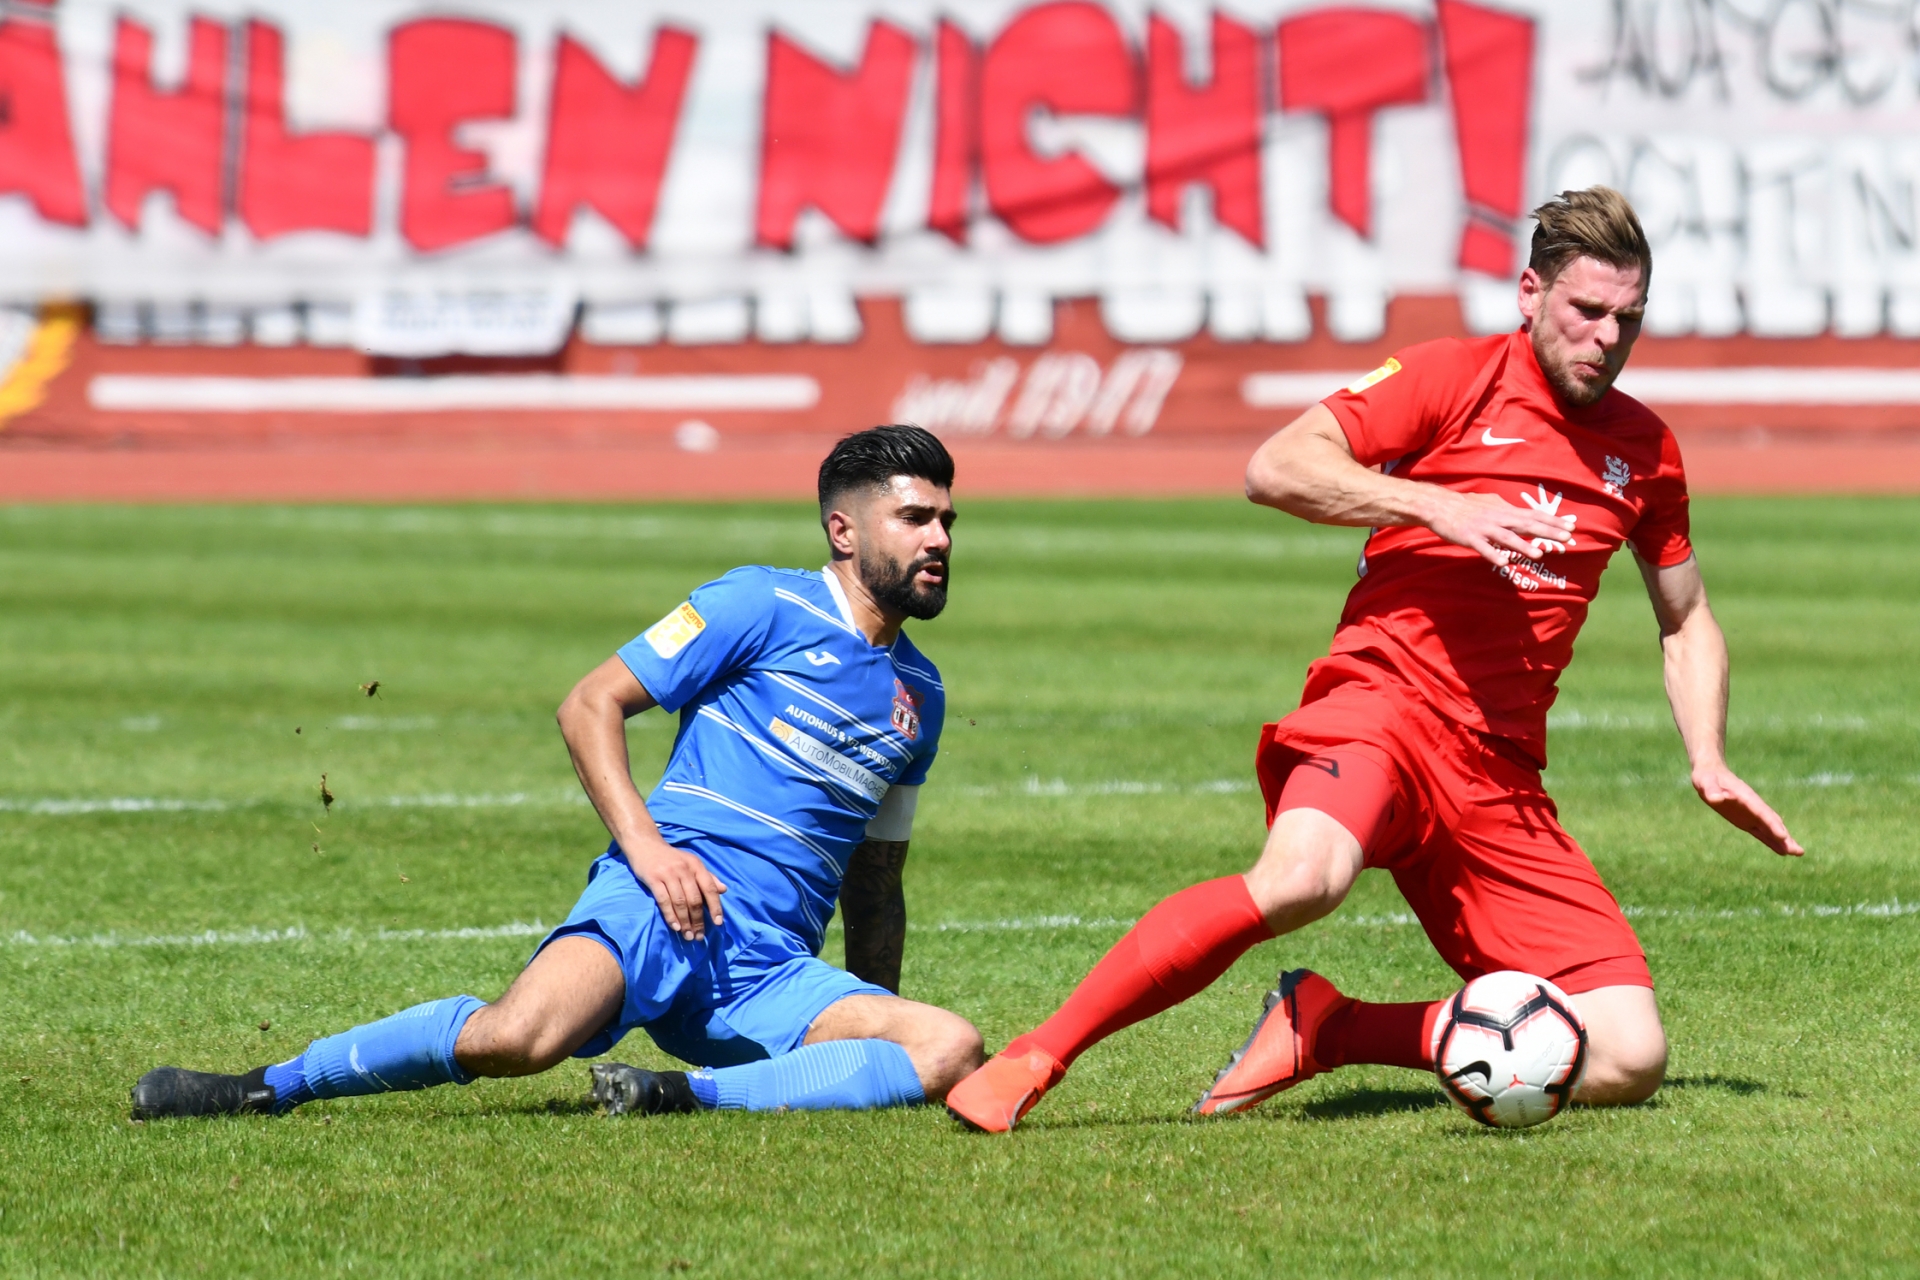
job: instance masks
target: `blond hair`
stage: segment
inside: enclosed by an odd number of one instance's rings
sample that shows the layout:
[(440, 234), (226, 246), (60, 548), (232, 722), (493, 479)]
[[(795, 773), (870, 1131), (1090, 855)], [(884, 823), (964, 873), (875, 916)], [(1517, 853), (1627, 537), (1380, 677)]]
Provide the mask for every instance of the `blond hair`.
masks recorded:
[(1639, 267), (1643, 296), (1648, 288), (1652, 267), (1651, 249), (1641, 225), (1628, 200), (1619, 192), (1602, 184), (1583, 189), (1565, 191), (1533, 210), (1537, 225), (1532, 235), (1529, 267), (1537, 273), (1546, 287), (1576, 258), (1586, 256), (1619, 268)]

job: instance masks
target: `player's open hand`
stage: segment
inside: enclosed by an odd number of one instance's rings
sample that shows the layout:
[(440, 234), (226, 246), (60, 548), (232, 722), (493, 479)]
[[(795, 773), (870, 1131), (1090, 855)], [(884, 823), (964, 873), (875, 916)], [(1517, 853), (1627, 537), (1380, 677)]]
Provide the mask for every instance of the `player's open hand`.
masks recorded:
[(1776, 853), (1785, 856), (1801, 856), (1805, 850), (1791, 835), (1780, 816), (1746, 783), (1724, 767), (1696, 769), (1692, 777), (1692, 783), (1704, 802), (1728, 822), (1759, 840)]
[(1447, 541), (1474, 550), (1494, 566), (1504, 566), (1516, 558), (1537, 558), (1544, 553), (1564, 550), (1574, 542), (1575, 517), (1510, 504), (1495, 494), (1461, 493), (1432, 486), (1431, 507), (1422, 523)]
[(659, 840), (645, 845), (640, 853), (623, 848), (628, 862), (637, 878), (654, 896), (665, 921), (683, 940), (702, 941), (709, 921), (715, 928), (724, 923), (720, 897), (728, 890), (697, 857)]

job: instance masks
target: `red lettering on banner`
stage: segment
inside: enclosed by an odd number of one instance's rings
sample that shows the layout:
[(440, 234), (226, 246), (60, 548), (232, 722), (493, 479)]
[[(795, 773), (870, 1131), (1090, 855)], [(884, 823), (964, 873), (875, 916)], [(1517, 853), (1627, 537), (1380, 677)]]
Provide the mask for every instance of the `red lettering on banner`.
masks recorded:
[(43, 220), (75, 226), (87, 225), (87, 208), (69, 123), (63, 71), (50, 17), (46, 21), (13, 17), (0, 22), (0, 195), (25, 194)]
[(988, 204), (1016, 235), (1033, 243), (1056, 243), (1090, 233), (1104, 221), (1121, 193), (1083, 157), (1072, 152), (1048, 159), (1035, 153), (1028, 135), (1029, 117), (1037, 107), (1055, 114), (1134, 115), (1139, 99), (1137, 64), (1121, 30), (1108, 10), (1086, 0), (1058, 0), (1025, 10), (1002, 31), (985, 54), (981, 80), (981, 154)]
[(1373, 116), (1379, 109), (1425, 102), (1429, 74), (1428, 29), (1416, 20), (1397, 13), (1353, 8), (1328, 8), (1287, 19), (1278, 26), (1281, 103), (1284, 110), (1316, 110), (1327, 114), (1329, 126), (1329, 202), (1333, 213), (1363, 237), (1370, 236), (1371, 206), (1370, 159)]
[(934, 167), (929, 204), (928, 225), (961, 245), (966, 243), (975, 174), (978, 166), (979, 50), (964, 32), (944, 19), (938, 25), (936, 37), (937, 76), (935, 118)]
[(1534, 24), (1530, 19), (1455, 0), (1438, 0), (1438, 19), (1454, 117), (1468, 217), (1463, 230), (1458, 260), (1460, 267), (1499, 276), (1511, 275), (1515, 264), (1514, 224), (1521, 215), (1532, 95)]
[(1183, 69), (1183, 49), (1179, 30), (1156, 14), (1150, 17), (1148, 42), (1146, 186), (1148, 216), (1179, 231), (1181, 197), (1188, 184), (1201, 183), (1213, 189), (1215, 218), (1259, 248), (1264, 244), (1261, 189), (1260, 142), (1262, 107), (1258, 38), (1252, 30), (1215, 12), (1212, 21), (1212, 82), (1204, 88), (1189, 87)]
[(756, 242), (769, 247), (791, 249), (795, 222), (804, 208), (816, 207), (847, 235), (870, 244), (877, 239), (880, 214), (894, 170), (918, 45), (909, 34), (885, 22), (871, 24), (859, 67), (847, 73), (815, 57), (776, 31), (770, 35), (763, 122), (761, 175), (756, 223)]
[(172, 193), (179, 217), (211, 235), (218, 235), (223, 214), (222, 183), (228, 31), (223, 25), (195, 16), (189, 25), (189, 58), (185, 80), (177, 92), (164, 92), (154, 88), (150, 75), (153, 40), (150, 30), (124, 17), (117, 22), (113, 60), (113, 92), (108, 134), (105, 205), (127, 228), (138, 229), (143, 201), (154, 189)]
[(515, 34), (506, 28), (478, 21), (440, 18), (412, 21), (395, 29), (389, 40), (389, 120), (407, 146), (399, 227), (410, 244), (423, 251), (443, 249), (508, 229), (516, 220), (512, 191), (487, 179), (485, 155), (453, 141), (454, 127), (468, 121), (510, 118), (515, 104)]
[(630, 88), (607, 72), (588, 49), (564, 34), (558, 40), (541, 195), (532, 224), (534, 232), (555, 246), (564, 245), (576, 208), (586, 204), (608, 220), (636, 250), (645, 249), (698, 43), (696, 36), (665, 26), (656, 32), (650, 64), (639, 82)]
[(284, 104), (284, 42), (280, 29), (260, 21), (250, 21), (246, 26), (247, 64), (241, 151), (237, 179), (236, 206), (239, 217), (254, 237), (265, 240), (300, 231), (325, 230), (364, 238), (371, 233), (375, 155), (373, 139), (345, 132), (291, 134), (287, 128)]

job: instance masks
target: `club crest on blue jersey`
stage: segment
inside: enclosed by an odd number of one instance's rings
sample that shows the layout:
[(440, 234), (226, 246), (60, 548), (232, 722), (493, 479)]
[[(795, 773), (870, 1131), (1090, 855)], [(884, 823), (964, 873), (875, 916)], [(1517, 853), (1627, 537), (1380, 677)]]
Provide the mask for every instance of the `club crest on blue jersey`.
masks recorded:
[(888, 646), (872, 646), (855, 625), (833, 573), (747, 565), (692, 591), (687, 606), (620, 649), (619, 657), (659, 706), (681, 718), (673, 749), (647, 804), (664, 839), (678, 847), (694, 847), (735, 894), (743, 917), (787, 931), (817, 954), (850, 858), (892, 786), (920, 786), (937, 754), (946, 704), (937, 669), (903, 632)]
[(922, 696), (897, 677), (894, 681), (895, 692), (892, 704), (891, 719), (892, 726), (908, 740), (913, 741), (918, 738), (920, 727), (920, 711)]

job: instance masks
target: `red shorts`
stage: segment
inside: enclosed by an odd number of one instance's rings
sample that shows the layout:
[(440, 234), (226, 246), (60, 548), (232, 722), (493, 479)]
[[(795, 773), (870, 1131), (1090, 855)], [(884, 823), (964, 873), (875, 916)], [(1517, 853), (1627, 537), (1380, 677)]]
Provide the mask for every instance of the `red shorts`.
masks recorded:
[(1642, 949), (1631, 927), (1585, 854), (1560, 825), (1536, 764), (1513, 743), (1453, 724), (1439, 716), (1387, 667), (1359, 656), (1343, 655), (1313, 664), (1300, 709), (1264, 729), (1255, 765), (1271, 821), (1286, 808), (1314, 808), (1330, 814), (1360, 840), (1367, 866), (1387, 869), (1443, 959), (1465, 979), (1508, 968), (1546, 977), (1572, 994), (1612, 985), (1653, 986)]

